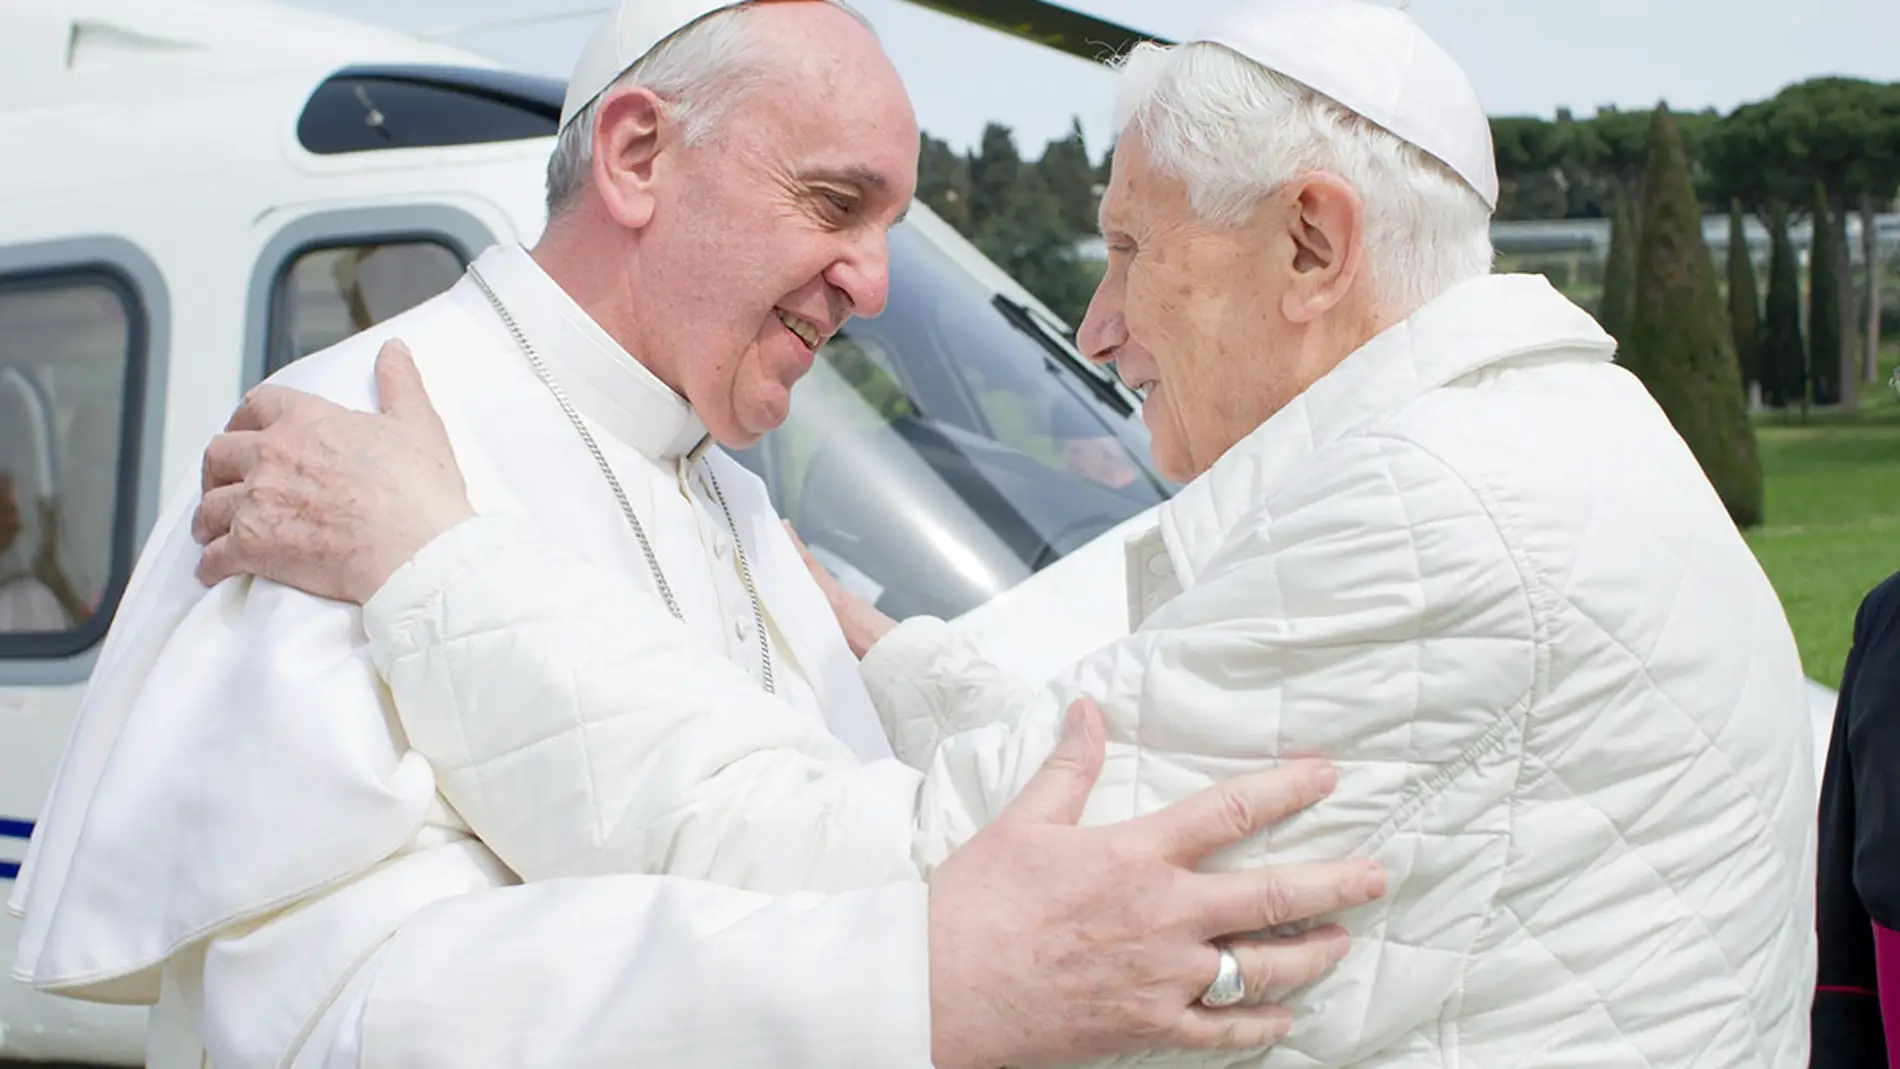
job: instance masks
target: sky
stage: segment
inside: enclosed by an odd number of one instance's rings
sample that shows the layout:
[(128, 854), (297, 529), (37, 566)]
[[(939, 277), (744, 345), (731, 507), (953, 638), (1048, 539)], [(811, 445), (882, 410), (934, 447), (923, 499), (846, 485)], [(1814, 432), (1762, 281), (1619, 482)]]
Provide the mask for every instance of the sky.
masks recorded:
[[(1900, 82), (1900, 0), (1432, 0), (1410, 0), (1413, 17), (1467, 70), (1490, 114), (1552, 116), (1560, 106), (1586, 116), (1602, 105), (1646, 109), (1665, 99), (1676, 109), (1732, 108), (1809, 77), (1831, 73)], [(1096, 65), (896, 0), (854, 0), (872, 22), (909, 87), (923, 129), (960, 149), (974, 146), (987, 121), (1001, 121), (1016, 129), (1018, 146), (1031, 158), (1079, 116), (1092, 154), (1099, 155), (1109, 142), (1111, 77)], [(291, 0), (302, 6), (411, 31), (461, 29), (435, 37), (520, 69), (564, 78), (600, 13), (562, 14), (605, 10), (606, 0)], [(1234, 0), (1072, 0), (1071, 6), (1163, 36), (1181, 36)], [(482, 24), (525, 18), (542, 21), (483, 29)]]

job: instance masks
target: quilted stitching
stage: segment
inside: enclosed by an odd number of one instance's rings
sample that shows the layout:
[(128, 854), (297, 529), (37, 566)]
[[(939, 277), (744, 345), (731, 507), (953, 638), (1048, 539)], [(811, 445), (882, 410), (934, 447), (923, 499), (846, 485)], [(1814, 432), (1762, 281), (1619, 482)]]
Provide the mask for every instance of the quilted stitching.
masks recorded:
[[(1364, 362), (1300, 400), (1164, 511), (1162, 529), (1190, 581), (1164, 604), (1155, 595), (1169, 579), (1132, 566), (1131, 604), (1156, 607), (1138, 630), (1035, 693), (994, 675), (939, 621), (905, 623), (866, 664), (867, 677), (902, 760), (924, 770), (914, 847), (925, 868), (991, 817), (1040, 763), (1072, 693), (1100, 700), (1110, 724), (1109, 759), (1085, 820), (1121, 820), (1298, 749), (1323, 748), (1342, 768), (1336, 798), (1210, 860), (1222, 867), (1370, 852), (1393, 874), (1387, 901), (1339, 917), (1361, 940), (1334, 975), (1289, 1000), (1303, 1026), (1276, 1050), (1244, 1056), (1157, 1054), (1113, 1064), (1408, 1067), (1783, 1066), (1806, 1047), (1804, 999), (1811, 983), (1812, 785), (1800, 668), (1778, 603), (1681, 441), (1635, 381), (1600, 358), (1600, 332), (1553, 294), (1544, 349), (1521, 323), (1481, 334), (1496, 353), (1443, 353), (1471, 344), (1435, 312), (1397, 334), (1383, 371)], [(532, 684), (511, 684), (508, 666), (549, 653), (552, 634), (575, 635), (572, 600), (546, 599), (548, 617), (497, 612), (511, 581), (503, 568), (418, 620), (404, 669), (419, 695), (446, 693), (472, 710), (551, 706), (552, 714), (468, 759), (482, 795), (501, 792), (523, 762), (578, 761), (605, 791), (629, 770), (593, 764), (615, 747), (613, 719), (584, 712), (621, 680), (551, 674)], [(903, 793), (881, 788), (820, 798), (789, 844), (754, 842), (720, 872), (734, 878), (851, 881), (890, 860), (853, 828)], [(640, 786), (683, 798), (664, 817), (685, 822), (739, 803), (684, 780)], [(765, 754), (803, 744), (762, 734), (755, 718), (750, 752), (732, 766), (758, 776)], [(638, 845), (624, 860), (670, 871), (680, 858)], [(671, 741), (688, 757), (709, 745), (685, 727)], [(522, 558), (531, 585), (548, 571)]]
[[(1433, 1018), (1350, 1061), (1359, 1066), (1777, 1066), (1798, 1064), (1807, 1039), (1802, 1002), (1810, 986), (1811, 789), (1799, 665), (1777, 601), (1681, 442), (1637, 384), (1616, 367), (1585, 359), (1492, 368), (1432, 392), (1352, 431), (1370, 443), (1358, 452), (1330, 447), (1296, 401), (1271, 457), (1228, 465), (1231, 480), (1211, 497), (1229, 544), (1198, 568), (1192, 588), (1144, 621), (1143, 633), (1193, 627), (1206, 660), (1167, 650), (1073, 674), (1068, 690), (1119, 696), (1108, 707), (1118, 735), (1141, 745), (1115, 749), (1089, 819), (1111, 820), (1150, 810), (1259, 763), (1259, 748), (1289, 751), (1292, 707), (1317, 720), (1338, 714), (1287, 687), (1300, 678), (1300, 650), (1264, 645), (1287, 668), (1284, 679), (1234, 679), (1249, 654), (1194, 605), (1231, 595), (1230, 631), (1285, 612), (1303, 570), (1271, 544), (1247, 543), (1247, 525), (1268, 532), (1305, 509), (1334, 510), (1337, 523), (1384, 523), (1407, 532), (1405, 545), (1364, 549), (1415, 558), (1384, 578), (1396, 589), (1424, 581), (1420, 542), (1457, 523), (1413, 510), (1436, 492), (1423, 471), (1399, 468), (1403, 453), (1429, 454), (1475, 497), (1533, 611), (1516, 639), (1535, 654), (1514, 733), (1498, 724), (1511, 775), (1486, 829), (1500, 849), (1480, 928)], [(1445, 954), (1443, 938), (1408, 936), (1392, 922), (1431, 924), (1453, 915), (1414, 905), (1368, 916), (1346, 966), (1292, 1003), (1308, 1027), (1281, 1048), (1244, 1063), (1274, 1067), (1342, 1064), (1310, 1052), (1390, 1027), (1395, 1005), (1362, 996), (1383, 988), (1399, 998), (1418, 983), (1419, 961)], [(1414, 797), (1432, 803), (1463, 800), (1472, 787), (1449, 771), (1442, 792), (1421, 787), (1418, 753), (1428, 718), (1353, 736), (1341, 753), (1342, 797)], [(1385, 852), (1401, 900), (1411, 866), (1458, 848), (1453, 829), (1431, 826), (1398, 806)], [(1358, 516), (1328, 471), (1357, 465), (1386, 473), (1399, 517)], [(1223, 866), (1286, 859), (1305, 816), (1217, 860)], [(1432, 676), (1429, 636), (1392, 663), (1394, 676), (1422, 684)], [(1254, 708), (1200, 728), (1201, 711), (1248, 684)], [(1419, 708), (1423, 698), (1366, 680), (1365, 703)], [(1281, 478), (1251, 518), (1236, 518), (1235, 503), (1261, 499), (1256, 478)], [(1229, 1064), (1161, 1054), (1116, 1064)], [(1250, 571), (1224, 565), (1225, 557), (1267, 556), (1272, 564)], [(1471, 645), (1468, 660), (1485, 663), (1510, 647)], [(1364, 844), (1326, 842), (1316, 856), (1333, 856)], [(1194, 533), (1194, 521), (1163, 522), (1163, 530)], [(1341, 978), (1357, 964), (1371, 985)]]

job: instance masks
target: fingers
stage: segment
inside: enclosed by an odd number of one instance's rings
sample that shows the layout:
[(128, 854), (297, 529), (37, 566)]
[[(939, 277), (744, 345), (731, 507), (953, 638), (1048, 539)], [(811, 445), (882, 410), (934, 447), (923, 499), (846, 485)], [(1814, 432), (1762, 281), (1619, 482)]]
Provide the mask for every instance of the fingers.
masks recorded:
[(1187, 1010), (1172, 1042), (1178, 1048), (1190, 1050), (1236, 1050), (1267, 1047), (1277, 1043), (1290, 1033), (1291, 1015), (1286, 1009), (1275, 1005), (1237, 1006), (1219, 1009), (1210, 1009), (1197, 1004)]
[(1337, 770), (1324, 760), (1301, 760), (1286, 763), (1266, 771), (1238, 777), (1213, 785), (1167, 808), (1134, 821), (1157, 838), (1160, 852), (1176, 864), (1191, 867), (1207, 854), (1239, 840), (1330, 795), (1337, 783)]
[(258, 461), (262, 443), (262, 435), (254, 431), (227, 432), (212, 438), (206, 449), (201, 465), (201, 491), (207, 493), (220, 486), (242, 483)]
[(1211, 939), (1238, 934), (1247, 934), (1350, 909), (1384, 896), (1387, 887), (1384, 867), (1371, 860), (1277, 865), (1232, 872), (1209, 873), (1195, 877), (1205, 890), (1204, 904), (1199, 914), (1204, 937)]
[[(1241, 967), (1247, 1003), (1257, 1003), (1277, 999), (1326, 975), (1350, 950), (1350, 940), (1343, 928), (1329, 924), (1291, 937), (1268, 939), (1232, 939), (1224, 943), (1234, 954)], [(1208, 956), (1210, 980), (1217, 966), (1217, 953), (1211, 945)]]
[(195, 571), (198, 582), (207, 587), (213, 587), (227, 578), (239, 574), (242, 570), (238, 563), (236, 549), (232, 537), (228, 533), (213, 540), (205, 547)]
[(1079, 821), (1089, 794), (1102, 768), (1105, 751), (1105, 735), (1100, 709), (1087, 699), (1079, 699), (1069, 707), (1062, 737), (1041, 767), (998, 818), (998, 822), (1010, 820), (1073, 824)]
[(229, 533), (239, 507), (245, 495), (245, 487), (240, 484), (215, 487), (203, 495), (192, 519), (192, 537), (197, 544), (205, 546)]
[(270, 426), (282, 418), (296, 391), (268, 384), (261, 384), (247, 391), (225, 428), (226, 432), (239, 431), (258, 431)]
[(401, 339), (390, 339), (379, 350), (376, 362), (376, 376), (380, 409), (385, 414), (417, 419), (440, 426), (441, 421), (429, 398), (425, 385), (408, 346)]
[[(1257, 1048), (1275, 1044), (1291, 1033), (1291, 1013), (1271, 1001), (1324, 977), (1347, 953), (1351, 945), (1343, 928), (1326, 926), (1291, 937), (1262, 940), (1237, 939), (1225, 943), (1239, 961), (1246, 994), (1242, 1003), (1230, 1007), (1208, 1008), (1196, 1002), (1186, 1008), (1174, 1038), (1182, 1048), (1204, 1050)], [(1211, 943), (1206, 952), (1206, 975), (1211, 983), (1218, 967), (1218, 951)]]

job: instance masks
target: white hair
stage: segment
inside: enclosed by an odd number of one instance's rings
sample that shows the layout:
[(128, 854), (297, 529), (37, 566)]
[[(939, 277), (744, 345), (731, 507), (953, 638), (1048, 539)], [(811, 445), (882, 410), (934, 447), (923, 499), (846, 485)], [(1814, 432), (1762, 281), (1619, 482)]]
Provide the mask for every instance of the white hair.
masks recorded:
[[(644, 86), (666, 102), (669, 117), (681, 125), (684, 141), (690, 145), (702, 143), (726, 116), (729, 108), (757, 85), (764, 58), (772, 52), (773, 43), (752, 29), (750, 15), (760, 4), (746, 3), (709, 13), (675, 32), (634, 63), (571, 119), (558, 135), (547, 168), (547, 209), (552, 219), (585, 184), (591, 170), (598, 104), (611, 90), (630, 85)], [(842, 0), (821, 0), (845, 12), (870, 29), (868, 20)]]
[(1224, 228), (1247, 222), (1259, 200), (1299, 176), (1322, 171), (1342, 179), (1357, 191), (1366, 208), (1364, 243), (1368, 281), (1382, 310), (1406, 316), (1458, 283), (1490, 272), (1494, 256), (1489, 227), (1491, 213), (1480, 196), (1441, 162), (1325, 96), (1216, 44), (1200, 43), (1171, 47), (1142, 43), (1121, 60), (1115, 128), (1138, 131), (1156, 170), (1185, 182), (1192, 210), (1205, 222)]

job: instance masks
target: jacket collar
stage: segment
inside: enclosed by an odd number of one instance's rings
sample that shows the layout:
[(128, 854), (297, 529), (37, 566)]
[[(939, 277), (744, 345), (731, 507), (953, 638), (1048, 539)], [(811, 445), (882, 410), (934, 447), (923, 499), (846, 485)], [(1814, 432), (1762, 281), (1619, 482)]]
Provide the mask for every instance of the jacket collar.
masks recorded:
[[(1479, 371), (1542, 354), (1560, 354), (1572, 360), (1607, 361), (1613, 357), (1616, 343), (1590, 316), (1537, 275), (1495, 275), (1464, 282), (1366, 343), (1231, 449), (1160, 508), (1159, 534), (1172, 567), (1174, 590), (1190, 587), (1244, 514), (1254, 509), (1316, 450), (1392, 416), (1429, 391)], [(1145, 616), (1162, 597), (1139, 598), (1131, 589), (1136, 616)], [(1142, 566), (1150, 577), (1161, 570), (1158, 559)]]
[(671, 461), (692, 451), (708, 437), (704, 425), (685, 400), (624, 349), (548, 275), (524, 248), (504, 243), (487, 250), (474, 265), (494, 289), (578, 412), (617, 439), (653, 461)]

